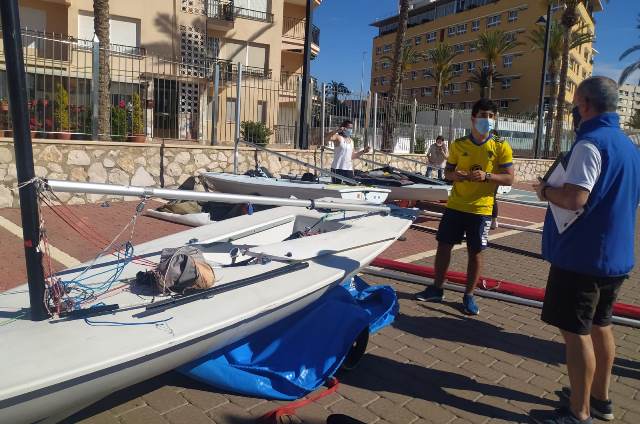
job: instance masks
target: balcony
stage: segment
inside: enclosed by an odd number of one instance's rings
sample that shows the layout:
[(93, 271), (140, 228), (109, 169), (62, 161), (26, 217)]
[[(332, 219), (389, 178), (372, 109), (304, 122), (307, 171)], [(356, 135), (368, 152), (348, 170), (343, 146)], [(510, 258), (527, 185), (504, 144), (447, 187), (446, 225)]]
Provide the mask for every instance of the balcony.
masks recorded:
[[(293, 4), (301, 6), (306, 6), (306, 0), (284, 0), (285, 3)], [(322, 4), (322, 0), (313, 0), (312, 3), (312, 7), (314, 8), (321, 5)]]
[[(302, 53), (304, 48), (305, 35), (306, 19), (303, 18), (283, 17), (283, 31), (282, 35), (283, 39), (283, 49), (295, 52)], [(311, 39), (311, 46), (312, 54), (315, 58), (320, 50), (320, 29), (316, 26), (312, 24)]]
[(236, 6), (233, 0), (212, 0), (207, 3), (207, 16), (210, 20), (209, 23), (216, 29), (226, 30), (232, 28), (237, 17), (247, 19), (270, 23), (273, 23), (273, 14), (265, 11), (249, 9)]

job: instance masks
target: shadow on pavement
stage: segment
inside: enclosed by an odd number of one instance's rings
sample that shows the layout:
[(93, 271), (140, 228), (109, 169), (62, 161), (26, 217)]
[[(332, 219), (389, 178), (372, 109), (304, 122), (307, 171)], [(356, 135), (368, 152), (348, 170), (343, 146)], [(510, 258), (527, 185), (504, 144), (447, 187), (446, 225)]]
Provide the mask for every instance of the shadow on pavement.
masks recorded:
[(555, 402), (515, 390), (490, 384), (482, 383), (463, 375), (408, 363), (401, 363), (391, 359), (375, 355), (375, 351), (364, 357), (358, 368), (354, 371), (342, 377), (341, 382), (368, 390), (394, 393), (453, 407), (484, 417), (522, 423), (528, 422), (527, 414), (510, 411), (494, 405), (483, 403), (481, 399), (477, 402), (455, 395), (454, 390), (474, 392), (480, 395), (535, 404), (555, 406)]

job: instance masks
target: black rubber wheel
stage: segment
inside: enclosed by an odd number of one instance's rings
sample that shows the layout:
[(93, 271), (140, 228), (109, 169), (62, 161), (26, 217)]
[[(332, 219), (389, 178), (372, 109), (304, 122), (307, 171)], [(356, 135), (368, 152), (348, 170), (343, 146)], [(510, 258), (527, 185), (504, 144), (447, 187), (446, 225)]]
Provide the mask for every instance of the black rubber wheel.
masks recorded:
[(365, 424), (364, 422), (343, 414), (330, 414), (326, 420), (326, 424)]
[(368, 344), (369, 336), (369, 330), (368, 325), (358, 336), (354, 341), (342, 364), (340, 369), (343, 371), (350, 371), (354, 369), (360, 361), (364, 355)]

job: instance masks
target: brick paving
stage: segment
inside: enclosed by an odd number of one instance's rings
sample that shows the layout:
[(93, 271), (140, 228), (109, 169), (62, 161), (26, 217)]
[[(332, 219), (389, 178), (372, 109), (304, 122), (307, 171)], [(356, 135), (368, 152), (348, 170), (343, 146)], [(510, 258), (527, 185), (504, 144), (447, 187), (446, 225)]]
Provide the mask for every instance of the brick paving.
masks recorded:
[[(371, 338), (367, 354), (355, 370), (338, 375), (341, 385), (336, 393), (299, 410), (296, 416), (306, 424), (322, 424), (330, 413), (344, 413), (368, 423), (383, 424), (528, 422), (528, 412), (533, 409), (549, 409), (558, 405), (556, 391), (568, 383), (563, 348), (558, 330), (540, 322), (538, 309), (480, 298), (481, 315), (472, 319), (460, 313), (461, 294), (449, 292), (443, 304), (415, 303), (413, 296), (422, 286), (366, 276), (370, 283), (390, 284), (396, 289), (401, 307), (397, 321)], [(244, 424), (253, 423), (266, 412), (285, 403), (245, 397), (217, 391), (174, 372), (170, 372), (118, 392), (82, 411), (65, 422), (90, 424), (217, 423)], [(540, 235), (521, 233), (495, 239), (486, 254), (485, 275), (535, 286), (543, 286), (548, 266), (535, 256), (539, 253)], [(618, 351), (611, 390), (618, 422), (636, 424), (640, 422), (640, 331), (627, 327), (615, 326)], [(98, 209), (76, 207), (92, 219), (106, 235), (111, 234), (130, 217), (131, 203)], [(406, 235), (406, 240), (395, 243), (383, 256), (400, 258), (435, 248), (434, 234), (411, 229)], [(529, 225), (520, 221), (541, 222), (545, 210), (504, 203), (500, 213), (511, 218), (519, 225)], [(143, 218), (139, 224), (139, 241), (155, 238), (182, 227)], [(57, 247), (86, 260), (95, 253), (90, 247), (80, 244), (71, 234), (64, 234), (68, 239), (56, 238)], [(635, 270), (622, 290), (622, 301), (640, 305), (640, 298), (635, 288), (640, 276)], [(467, 253), (462, 249), (453, 253), (451, 270), (465, 271)], [(20, 266), (21, 254), (16, 252), (15, 258), (3, 259), (0, 268), (4, 273)], [(13, 210), (1, 210), (0, 215), (12, 219), (19, 219)], [(0, 229), (0, 242), (5, 247), (11, 239)], [(426, 219), (419, 224), (436, 228), (437, 220)], [(431, 264), (434, 258), (424, 258), (420, 263)]]

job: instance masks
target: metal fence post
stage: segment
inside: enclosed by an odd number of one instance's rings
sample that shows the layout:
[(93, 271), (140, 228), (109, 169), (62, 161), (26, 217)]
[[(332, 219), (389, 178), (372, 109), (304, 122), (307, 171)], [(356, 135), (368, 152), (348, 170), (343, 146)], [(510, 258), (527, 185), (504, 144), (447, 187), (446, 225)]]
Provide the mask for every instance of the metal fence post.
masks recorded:
[(326, 84), (322, 82), (321, 112), (321, 134), (320, 143), (321, 147), (320, 152), (321, 150), (320, 161), (320, 167), (324, 170), (324, 155), (325, 133), (326, 129), (325, 128), (326, 101)]
[(219, 89), (220, 69), (220, 64), (216, 62), (214, 72), (214, 83), (212, 100), (211, 105), (212, 110), (211, 113), (212, 120), (211, 141), (211, 145), (216, 145), (217, 143), (218, 118), (219, 102)]
[[(302, 80), (299, 75), (297, 78), (297, 85), (296, 106), (296, 110), (300, 112), (302, 105)], [(300, 124), (299, 120), (301, 115), (297, 114), (297, 118), (295, 124), (295, 136), (292, 145), (295, 148), (297, 148), (300, 128)]]
[(100, 66), (99, 61), (100, 49), (98, 36), (94, 34), (92, 42), (92, 92), (91, 96), (92, 112), (92, 116), (91, 120), (92, 126), (92, 140), (98, 140), (98, 116), (99, 92), (98, 88), (99, 82), (99, 70)]
[(372, 159), (375, 160), (375, 155), (377, 136), (377, 125), (378, 105), (378, 92), (374, 93), (374, 105), (373, 126), (373, 142), (371, 147), (372, 155)]
[(453, 141), (454, 134), (453, 131), (454, 133), (453, 127), (454, 129), (454, 111), (452, 108), (450, 111), (449, 131), (449, 140), (452, 141)]
[(241, 88), (242, 82), (242, 63), (238, 62), (237, 67), (237, 88), (236, 92), (235, 119), (235, 132), (234, 155), (234, 167), (233, 165), (234, 174), (238, 174), (238, 149), (240, 141), (241, 132), (240, 131), (241, 123), (240, 119), (241, 107), (241, 96), (242, 92)]
[(417, 131), (417, 99), (414, 98), (414, 101), (412, 113), (412, 136), (410, 146), (410, 153), (414, 153)]

